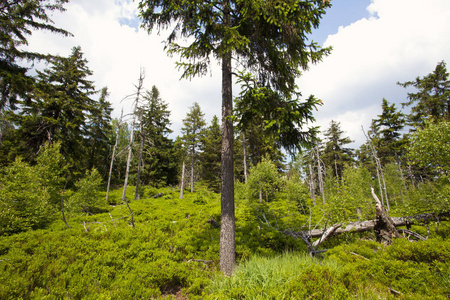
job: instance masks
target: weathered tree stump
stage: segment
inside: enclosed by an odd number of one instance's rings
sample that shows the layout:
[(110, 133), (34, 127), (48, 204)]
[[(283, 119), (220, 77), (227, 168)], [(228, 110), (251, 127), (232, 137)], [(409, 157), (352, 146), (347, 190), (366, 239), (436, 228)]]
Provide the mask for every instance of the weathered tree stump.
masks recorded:
[(376, 195), (373, 188), (371, 186), (372, 195), (376, 202), (375, 208), (376, 210), (376, 220), (374, 228), (374, 232), (376, 236), (378, 242), (382, 242), (387, 245), (391, 244), (393, 238), (402, 238), (402, 237), (397, 230), (392, 220), (389, 216), (387, 211), (385, 210), (380, 201)]

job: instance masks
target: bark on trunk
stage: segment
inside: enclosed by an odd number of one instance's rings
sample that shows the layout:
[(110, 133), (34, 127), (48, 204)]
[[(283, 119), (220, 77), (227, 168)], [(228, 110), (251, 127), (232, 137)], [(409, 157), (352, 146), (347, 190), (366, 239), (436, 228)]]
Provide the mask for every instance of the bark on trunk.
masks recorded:
[(184, 190), (185, 174), (185, 163), (183, 160), (182, 169), (181, 185), (180, 192), (180, 199), (183, 199)]
[(222, 154), (221, 160), (222, 164), (221, 206), (221, 221), (220, 244), (220, 270), (227, 276), (232, 275), (234, 269), (235, 263), (235, 217), (233, 168), (233, 124), (231, 119), (232, 113), (232, 90), (231, 57), (231, 52), (224, 55), (222, 62)]
[(195, 149), (195, 145), (192, 146), (191, 159), (191, 168), (190, 185), (190, 190), (192, 194), (194, 191), (194, 165)]
[(140, 144), (139, 152), (138, 167), (136, 179), (135, 199), (136, 200), (140, 199), (140, 194), (139, 190), (140, 178), (142, 163), (143, 150), (144, 142), (144, 136), (143, 129), (142, 120), (140, 120), (140, 139), (141, 137)]

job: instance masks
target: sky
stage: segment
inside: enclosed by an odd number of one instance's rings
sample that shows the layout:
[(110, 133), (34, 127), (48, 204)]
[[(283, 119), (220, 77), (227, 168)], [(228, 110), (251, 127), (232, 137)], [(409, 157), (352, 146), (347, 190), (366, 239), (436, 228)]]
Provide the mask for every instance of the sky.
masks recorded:
[[(440, 61), (450, 62), (450, 0), (331, 0), (332, 6), (323, 17), (320, 27), (311, 34), (310, 39), (326, 47), (333, 47), (331, 54), (320, 63), (309, 67), (297, 81), (300, 91), (305, 99), (312, 93), (324, 103), (315, 114), (316, 121), (313, 125), (326, 130), (332, 120), (339, 121), (344, 134), (354, 141), (350, 146), (359, 147), (364, 141), (361, 125), (367, 130), (372, 120), (381, 113), (381, 104), (383, 97), (401, 109), (401, 103), (407, 100), (407, 90), (396, 84), (425, 76), (433, 71)], [(70, 55), (72, 47), (80, 46), (93, 74), (91, 78), (97, 89), (107, 86), (110, 93), (109, 100), (114, 107), (113, 116), (119, 118), (122, 108), (126, 113), (131, 111), (132, 99), (123, 99), (134, 92), (141, 68), (145, 71), (144, 87), (150, 89), (154, 85), (159, 89), (162, 99), (168, 103), (171, 114), (173, 137), (180, 134), (183, 119), (194, 102), (199, 102), (208, 124), (214, 115), (221, 116), (221, 78), (220, 65), (213, 61), (209, 72), (206, 76), (189, 80), (180, 79), (182, 73), (175, 66), (178, 57), (169, 57), (164, 51), (164, 41), (168, 32), (161, 32), (159, 36), (156, 30), (150, 34), (140, 26), (140, 21), (137, 16), (137, 2), (129, 0), (72, 0), (67, 4), (65, 13), (54, 12), (51, 17), (57, 26), (66, 29), (75, 36), (68, 38), (45, 32), (34, 32), (29, 39), (29, 48), (36, 51), (66, 56)], [(239, 92), (235, 87), (233, 93), (236, 97)]]

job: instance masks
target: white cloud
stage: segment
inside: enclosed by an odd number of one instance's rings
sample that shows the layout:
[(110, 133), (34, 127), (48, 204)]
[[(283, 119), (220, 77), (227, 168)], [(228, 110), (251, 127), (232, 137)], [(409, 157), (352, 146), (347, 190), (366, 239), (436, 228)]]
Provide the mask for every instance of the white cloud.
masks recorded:
[(388, 101), (398, 103), (405, 101), (406, 90), (396, 85), (397, 80), (401, 82), (412, 80), (418, 76), (423, 76), (433, 71), (437, 63), (443, 60), (450, 63), (450, 0), (432, 0), (428, 1), (418, 0), (373, 0), (368, 9), (371, 15), (369, 19), (362, 19), (346, 27), (340, 27), (337, 33), (328, 37), (324, 45), (334, 47), (332, 54), (321, 63), (313, 67), (300, 79), (299, 84), (305, 95), (311, 93), (324, 100), (325, 105), (318, 110), (317, 119), (323, 129), (328, 128), (330, 119), (340, 121), (342, 129), (359, 145), (365, 140), (361, 130), (361, 125), (368, 129), (372, 118), (376, 118), (381, 109), (381, 101), (384, 96)]

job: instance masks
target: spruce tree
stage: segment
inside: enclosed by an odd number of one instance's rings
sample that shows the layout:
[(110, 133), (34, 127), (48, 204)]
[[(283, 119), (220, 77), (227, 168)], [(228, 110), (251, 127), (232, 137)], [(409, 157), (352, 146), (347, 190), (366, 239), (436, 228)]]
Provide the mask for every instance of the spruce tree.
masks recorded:
[(67, 36), (71, 35), (66, 31), (54, 26), (50, 16), (53, 11), (65, 11), (63, 6), (69, 0), (2, 0), (0, 3), (0, 111), (10, 108), (15, 108), (15, 106), (20, 99), (27, 98), (27, 93), (32, 90), (34, 79), (27, 73), (28, 69), (23, 63), (25, 61), (44, 60), (48, 60), (53, 57), (49, 55), (25, 50), (23, 46), (28, 44), (28, 38), (32, 33), (33, 30), (44, 30)]
[[(178, 54), (188, 61), (178, 62), (179, 67), (184, 69), (184, 77), (199, 76), (206, 74), (212, 56), (220, 60), (222, 67), (222, 152), (221, 217), (220, 268), (227, 275), (232, 275), (235, 263), (235, 234), (233, 145), (234, 139), (232, 113), (233, 109), (232, 82), (232, 60), (236, 59), (245, 68), (252, 70), (270, 83), (274, 89), (288, 94), (295, 89), (295, 80), (301, 73), (300, 69), (306, 69), (310, 62), (317, 63), (328, 50), (321, 49), (316, 43), (307, 43), (308, 37), (314, 27), (318, 27), (321, 16), (329, 4), (322, 0), (314, 0), (302, 1), (294, 0), (263, 2), (256, 0), (244, 1), (222, 0), (202, 1), (142, 0), (138, 3), (143, 24), (150, 32), (155, 27), (172, 30), (167, 40), (168, 52)], [(184, 46), (175, 42), (180, 37), (190, 38), (190, 44)]]
[(201, 141), (201, 147), (202, 151), (199, 158), (200, 159), (201, 177), (207, 184), (209, 188), (216, 192), (220, 192), (221, 174), (221, 128), (217, 116), (214, 116), (209, 127), (207, 127)]
[(80, 47), (74, 47), (70, 56), (66, 58), (61, 57), (53, 59), (50, 67), (38, 73), (36, 86), (30, 98), (26, 102), (22, 100), (20, 114), (14, 118), (18, 128), (17, 141), (20, 145), (20, 151), (30, 158), (34, 157), (40, 148), (45, 142), (51, 143), (61, 141), (61, 152), (72, 166), (73, 170), (81, 171), (86, 169), (85, 158), (87, 154), (87, 146), (84, 139), (89, 136), (88, 118), (95, 115), (97, 103), (91, 98), (96, 92), (92, 81), (88, 79), (92, 73), (87, 64), (87, 60), (83, 58), (83, 54)]
[(373, 120), (373, 124), (377, 129), (377, 137), (373, 141), (378, 153), (380, 159), (383, 166), (391, 162), (397, 162), (403, 151), (404, 141), (400, 140), (401, 135), (400, 130), (404, 129), (405, 121), (405, 117), (403, 113), (397, 110), (394, 104), (389, 105), (389, 102), (385, 99), (382, 100), (382, 111), (381, 115), (378, 115), (378, 118)]
[(153, 86), (151, 90), (143, 94), (143, 104), (140, 108), (141, 120), (143, 128), (143, 135), (138, 137), (138, 140), (143, 139), (145, 149), (143, 159), (143, 164), (145, 167), (142, 173), (141, 179), (143, 184), (148, 184), (156, 186), (161, 185), (172, 185), (177, 183), (176, 173), (177, 163), (174, 152), (173, 143), (167, 136), (173, 131), (170, 128), (170, 112), (168, 108), (168, 104), (161, 98), (160, 93), (156, 86)]
[(344, 132), (340, 128), (340, 123), (333, 120), (330, 123), (330, 127), (324, 132), (325, 140), (325, 146), (322, 152), (321, 158), (327, 168), (331, 168), (333, 172), (333, 176), (337, 178), (342, 178), (344, 168), (349, 164), (353, 162), (353, 152), (351, 148), (344, 147), (344, 146), (353, 142), (349, 137), (343, 137)]
[(413, 93), (408, 93), (408, 97), (409, 101), (403, 103), (403, 106), (411, 106), (411, 112), (408, 116), (408, 119), (411, 125), (418, 129), (423, 128), (426, 120), (429, 120), (435, 123), (443, 120), (448, 121), (450, 120), (450, 86), (449, 73), (447, 72), (446, 63), (443, 61), (438, 63), (434, 71), (426, 76), (422, 77), (417, 77), (414, 81), (410, 81), (402, 83), (397, 83), (401, 86), (406, 88), (411, 86), (417, 89), (417, 92)]
[(112, 110), (111, 103), (106, 100), (109, 95), (107, 88), (105, 86), (101, 91), (100, 97), (98, 101), (94, 102), (87, 115), (87, 122), (85, 138), (85, 142), (87, 153), (87, 170), (91, 170), (93, 168), (97, 169), (103, 179), (106, 179), (108, 174), (109, 159), (108, 158), (110, 150), (114, 142), (112, 138), (113, 133), (111, 115)]
[(237, 129), (241, 131), (245, 134), (248, 147), (248, 153), (249, 161), (254, 165), (258, 164), (263, 157), (270, 157), (272, 161), (276, 162), (278, 169), (282, 169), (284, 157), (282, 149), (286, 150), (289, 154), (294, 154), (303, 147), (309, 146), (315, 141), (318, 132), (316, 126), (305, 130), (306, 123), (315, 121), (312, 111), (321, 105), (321, 101), (312, 96), (303, 101), (299, 99), (300, 93), (291, 93), (288, 95), (276, 91), (262, 81), (258, 81), (250, 74), (242, 74), (239, 81), (242, 85), (242, 90), (239, 96), (235, 100), (235, 107), (234, 112), (237, 123)]
[(182, 134), (181, 138), (184, 143), (185, 149), (190, 162), (190, 187), (192, 193), (194, 189), (195, 171), (198, 160), (199, 149), (200, 145), (204, 132), (204, 128), (206, 124), (204, 118), (204, 114), (201, 110), (200, 105), (196, 102), (190, 107), (185, 119), (183, 119), (183, 126), (181, 130)]

